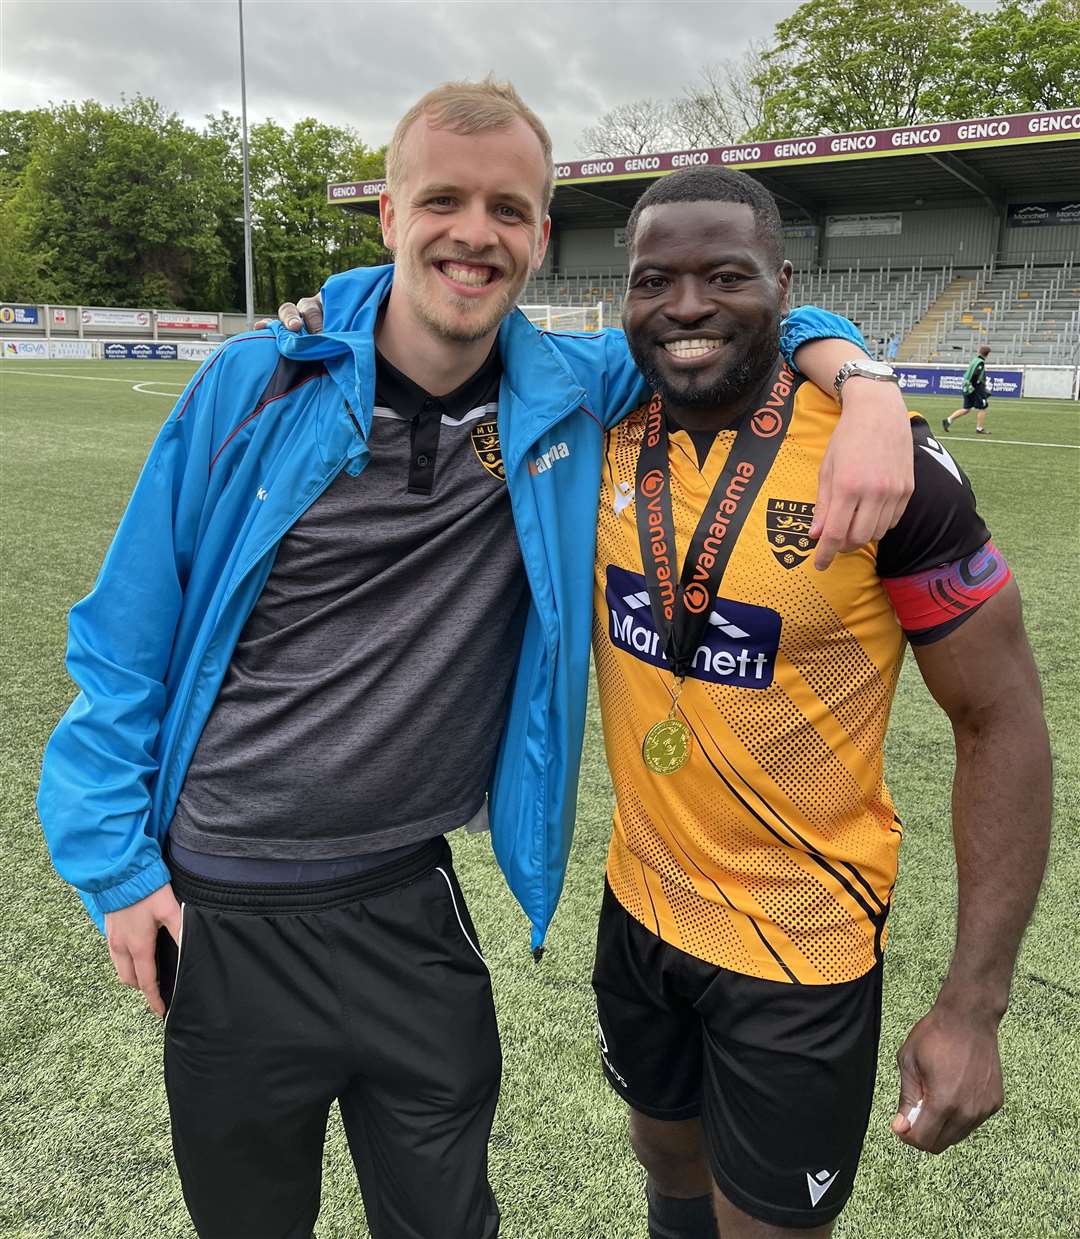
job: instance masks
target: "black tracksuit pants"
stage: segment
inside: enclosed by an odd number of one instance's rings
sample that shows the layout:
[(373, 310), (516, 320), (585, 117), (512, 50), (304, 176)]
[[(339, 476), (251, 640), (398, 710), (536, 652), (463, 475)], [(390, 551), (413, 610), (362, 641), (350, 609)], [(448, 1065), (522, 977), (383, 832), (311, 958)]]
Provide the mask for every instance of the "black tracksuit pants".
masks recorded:
[(248, 886), (206, 880), (173, 867), (173, 887), (184, 911), (174, 991), (165, 1026), (165, 1073), (175, 1154), (186, 1201), (200, 1239), (309, 1239), (318, 1214), (323, 1146), (329, 1108), (338, 1099), (374, 1239), (494, 1239), (500, 1219), (487, 1179), (487, 1146), (500, 1083), (501, 1058), (489, 976), (443, 838), (373, 873), (302, 886)]

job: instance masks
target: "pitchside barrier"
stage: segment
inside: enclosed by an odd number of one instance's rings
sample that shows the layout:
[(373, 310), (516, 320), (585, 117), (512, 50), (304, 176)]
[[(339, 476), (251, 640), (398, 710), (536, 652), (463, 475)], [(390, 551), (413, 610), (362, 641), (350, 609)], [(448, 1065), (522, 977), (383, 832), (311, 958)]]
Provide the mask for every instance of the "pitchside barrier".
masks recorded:
[[(1023, 365), (1014, 367), (986, 367), (988, 393), (995, 398), (1040, 398), (1079, 399), (1080, 367)], [(895, 367), (900, 377), (900, 386), (908, 398), (921, 395), (962, 397), (965, 367), (933, 364), (919, 365), (898, 362)]]
[(66, 360), (173, 360), (201, 362), (213, 352), (219, 343), (196, 341), (182, 341), (174, 342), (135, 340), (74, 340), (10, 339), (0, 339), (0, 356), (7, 359)]
[(158, 340), (216, 340), (245, 329), (245, 315), (206, 311), (190, 311), (144, 308), (125, 308), (46, 304), (0, 303), (0, 330), (16, 338), (99, 340), (112, 338)]
[[(173, 360), (202, 362), (219, 344), (200, 341), (171, 342), (136, 340), (53, 340), (0, 338), (0, 356), (6, 359), (63, 360)], [(1014, 367), (987, 367), (989, 393), (993, 398), (1029, 398), (1080, 399), (1080, 367), (1066, 366), (1025, 365)], [(922, 365), (899, 363), (900, 386), (909, 399), (925, 395), (962, 397), (964, 367), (932, 364)], [(544, 330), (568, 332), (594, 332), (603, 328), (603, 311), (601, 307), (520, 306), (533, 323)]]

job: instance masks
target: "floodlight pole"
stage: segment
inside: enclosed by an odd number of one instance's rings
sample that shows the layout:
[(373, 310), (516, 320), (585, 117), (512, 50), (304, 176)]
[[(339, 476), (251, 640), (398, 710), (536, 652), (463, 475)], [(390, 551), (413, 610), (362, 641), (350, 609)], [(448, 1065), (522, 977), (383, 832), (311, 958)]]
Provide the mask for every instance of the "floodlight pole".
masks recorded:
[(248, 147), (248, 134), (243, 17), (243, 0), (238, 0), (240, 51), (240, 71), (242, 114), (243, 217), (244, 227), (244, 251), (246, 306), (246, 325), (248, 330), (253, 329), (254, 317), (252, 244), (250, 186)]

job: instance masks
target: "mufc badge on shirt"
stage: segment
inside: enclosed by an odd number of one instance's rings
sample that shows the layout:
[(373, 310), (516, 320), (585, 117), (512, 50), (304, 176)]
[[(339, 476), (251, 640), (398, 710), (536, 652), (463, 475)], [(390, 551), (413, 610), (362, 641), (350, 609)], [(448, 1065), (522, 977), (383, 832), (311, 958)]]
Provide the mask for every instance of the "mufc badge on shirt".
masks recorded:
[(505, 468), (502, 456), (497, 421), (493, 420), (478, 423), (471, 431), (471, 439), (472, 445), (480, 462), (489, 474), (499, 480), (505, 482)]
[(772, 552), (778, 563), (786, 569), (793, 569), (805, 560), (816, 545), (818, 539), (812, 539), (809, 534), (814, 514), (814, 504), (801, 501), (768, 498), (767, 503), (766, 528)]

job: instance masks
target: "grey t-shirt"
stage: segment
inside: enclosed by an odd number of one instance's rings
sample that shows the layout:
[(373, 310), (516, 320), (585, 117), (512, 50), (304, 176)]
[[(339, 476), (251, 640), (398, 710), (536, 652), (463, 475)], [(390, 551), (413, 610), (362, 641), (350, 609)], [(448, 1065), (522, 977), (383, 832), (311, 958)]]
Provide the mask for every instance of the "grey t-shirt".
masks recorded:
[(383, 851), (430, 838), (466, 823), (481, 811), (504, 721), (523, 631), (528, 591), (505, 481), (496, 422), (501, 363), (495, 348), (480, 371), (453, 393), (435, 400), (379, 356), (369, 463), (356, 478), (343, 471), (282, 539), (270, 576), (239, 638), (215, 705), (192, 759), (171, 828), (173, 840), (192, 851), (228, 856), (315, 860)]

